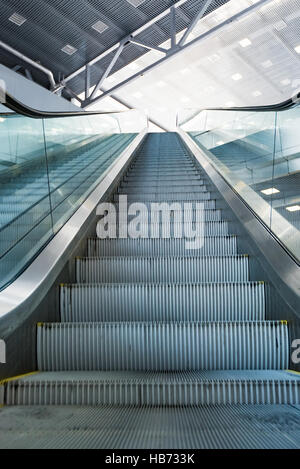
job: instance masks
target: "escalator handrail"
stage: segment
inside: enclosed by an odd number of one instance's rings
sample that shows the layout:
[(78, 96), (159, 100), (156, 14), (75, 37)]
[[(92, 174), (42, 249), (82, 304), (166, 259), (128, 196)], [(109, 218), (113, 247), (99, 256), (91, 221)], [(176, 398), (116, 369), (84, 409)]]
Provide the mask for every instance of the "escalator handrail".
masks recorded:
[[(131, 111), (127, 109), (123, 111), (110, 111), (106, 112), (94, 111), (72, 111), (60, 112), (62, 111), (54, 112), (50, 112), (34, 109), (25, 104), (22, 103), (8, 93), (6, 93), (5, 98), (5, 102), (2, 103), (3, 105), (16, 113), (24, 116), (37, 119), (50, 118), (76, 117), (80, 116), (99, 115), (113, 115)], [(10, 115), (11, 113), (0, 112), (0, 115)]]

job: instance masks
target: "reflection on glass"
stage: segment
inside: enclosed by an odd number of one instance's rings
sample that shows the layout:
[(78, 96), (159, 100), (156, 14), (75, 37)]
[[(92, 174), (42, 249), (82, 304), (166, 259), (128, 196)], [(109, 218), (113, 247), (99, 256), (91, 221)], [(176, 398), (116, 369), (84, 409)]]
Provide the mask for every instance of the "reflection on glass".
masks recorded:
[(190, 110), (181, 111), (178, 119), (179, 127), (190, 135), (197, 144), (204, 150), (211, 161), (234, 188), (257, 213), (264, 222), (286, 246), (294, 256), (300, 259), (300, 132), (300, 107), (295, 107), (288, 110), (275, 112), (236, 111), (226, 110), (215, 111), (211, 110), (204, 111)]
[(109, 167), (140, 131), (147, 127), (147, 118), (138, 111), (130, 111), (125, 113), (40, 119), (33, 119), (13, 114), (0, 114), (0, 136), (1, 140), (0, 157), (0, 289), (11, 282), (28, 264), (74, 213), (94, 188)]

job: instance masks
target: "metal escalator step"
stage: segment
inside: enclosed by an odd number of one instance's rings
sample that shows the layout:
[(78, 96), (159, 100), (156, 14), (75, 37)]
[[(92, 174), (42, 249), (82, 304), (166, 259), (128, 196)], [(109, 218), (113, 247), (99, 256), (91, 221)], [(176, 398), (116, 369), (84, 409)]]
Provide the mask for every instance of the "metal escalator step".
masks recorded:
[(300, 405), (300, 378), (283, 371), (205, 371), (161, 373), (157, 372), (113, 372), (109, 371), (95, 372), (64, 372), (44, 372), (31, 376), (9, 381), (5, 386), (5, 405), (82, 405), (149, 406), (179, 406), (254, 404), (281, 404)]
[[(151, 210), (153, 204), (163, 204), (167, 203), (170, 207), (172, 204), (172, 210), (179, 208), (183, 211), (187, 204), (192, 205), (192, 210), (216, 210), (216, 199), (202, 200), (160, 200), (162, 201), (156, 200), (149, 200), (148, 201), (146, 197), (144, 201), (133, 201), (128, 199), (128, 202), (133, 203), (142, 203), (144, 208), (145, 206), (149, 210)], [(119, 200), (120, 194), (114, 196), (114, 200), (110, 202), (113, 203), (117, 211), (119, 211)]]
[[(202, 192), (199, 191), (195, 192), (184, 192), (162, 193), (145, 193), (147, 194), (142, 193), (128, 194), (128, 201), (132, 203), (133, 202), (142, 202), (146, 201), (155, 203), (156, 202), (163, 202), (180, 201), (178, 202), (187, 201), (193, 201), (197, 202), (209, 201), (211, 198), (211, 192)], [(119, 200), (119, 194), (115, 194), (113, 198), (114, 202)]]
[(84, 258), (76, 259), (76, 282), (79, 283), (129, 283), (133, 282), (150, 283), (173, 283), (184, 282), (188, 283), (205, 282), (245, 282), (249, 280), (249, 264), (247, 256), (233, 256), (231, 257), (189, 257), (150, 257), (146, 258), (140, 257), (116, 257)]
[(162, 256), (166, 257), (173, 256), (193, 257), (198, 256), (216, 256), (237, 255), (237, 236), (222, 236), (220, 237), (208, 237), (204, 238), (200, 249), (194, 250), (187, 249), (186, 240), (174, 239), (166, 240), (168, 239), (107, 239), (103, 240), (95, 238), (88, 239), (88, 257), (135, 256)]
[[(176, 220), (176, 218), (183, 220), (187, 223), (192, 222), (222, 222), (222, 211), (214, 209), (197, 209), (193, 208), (193, 206), (191, 210), (185, 210), (185, 212), (180, 215), (176, 212), (182, 212), (181, 204), (177, 207), (172, 207), (178, 210), (170, 210), (170, 220)], [(123, 218), (120, 219), (126, 219), (126, 214), (128, 222), (136, 215), (129, 215), (125, 210), (120, 210), (117, 214)], [(151, 211), (147, 210), (146, 211), (142, 211), (144, 220), (148, 219), (148, 223), (151, 223)], [(119, 207), (117, 204), (115, 207)], [(161, 221), (161, 215), (160, 218)], [(147, 221), (144, 222), (147, 223)]]
[[(129, 194), (135, 194), (135, 193), (139, 194), (141, 193), (145, 194), (150, 193), (172, 193), (178, 191), (178, 184), (174, 184), (173, 186), (164, 183), (159, 185), (152, 184), (148, 186), (146, 182), (144, 185), (137, 186), (139, 185), (133, 186), (135, 185), (127, 183), (121, 185), (117, 191), (118, 193)], [(195, 185), (189, 184), (182, 186), (181, 184), (180, 188), (182, 192), (207, 192), (207, 187), (203, 183)]]
[(265, 320), (265, 291), (264, 284), (260, 282), (245, 282), (243, 283), (206, 283), (172, 284), (168, 283), (156, 284), (143, 283), (119, 284), (80, 284), (62, 285), (60, 289), (60, 302), (61, 320), (65, 322), (110, 321), (155, 321), (159, 322), (178, 321), (230, 321)]
[(218, 323), (78, 323), (52, 323), (39, 325), (37, 335), (37, 348), (38, 370), (43, 371), (78, 371), (109, 370), (154, 371), (231, 370), (258, 370), (287, 369), (289, 362), (288, 326), (284, 322), (268, 322)]
[(197, 238), (203, 238), (206, 236), (227, 236), (229, 233), (228, 222), (193, 222), (177, 223), (170, 219), (170, 222), (154, 223), (139, 223), (132, 226), (130, 222), (126, 225), (117, 221), (114, 223), (110, 223), (108, 228), (106, 230), (108, 238), (113, 239), (119, 236), (120, 231), (122, 233), (126, 230), (131, 231), (136, 238), (137, 236), (136, 231), (137, 229), (140, 237), (146, 239), (150, 238), (153, 239), (184, 239), (192, 241)]

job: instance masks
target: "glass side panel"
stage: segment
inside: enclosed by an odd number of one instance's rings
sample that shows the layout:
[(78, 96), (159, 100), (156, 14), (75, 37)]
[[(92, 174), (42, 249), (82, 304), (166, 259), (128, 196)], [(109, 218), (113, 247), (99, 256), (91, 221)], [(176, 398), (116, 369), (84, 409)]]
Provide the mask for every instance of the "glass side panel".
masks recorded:
[(244, 199), (296, 258), (300, 259), (300, 114), (300, 106), (288, 110), (275, 112), (233, 111), (226, 110), (216, 111), (208, 111), (187, 110), (180, 112), (178, 119), (179, 127), (189, 134), (228, 182)]
[[(117, 114), (94, 115), (41, 119), (33, 119), (13, 114), (0, 114), (0, 136), (1, 140), (0, 159), (0, 289), (10, 283), (32, 260), (74, 213), (99, 182), (109, 168), (140, 131), (147, 127), (147, 118), (137, 110)], [(125, 129), (131, 129), (126, 133), (122, 133)]]

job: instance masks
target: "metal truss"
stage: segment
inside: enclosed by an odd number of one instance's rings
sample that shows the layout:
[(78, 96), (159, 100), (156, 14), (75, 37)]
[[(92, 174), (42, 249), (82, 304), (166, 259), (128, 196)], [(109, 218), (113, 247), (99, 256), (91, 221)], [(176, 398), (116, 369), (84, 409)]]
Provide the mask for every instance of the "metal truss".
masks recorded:
[[(187, 41), (200, 19), (204, 17), (214, 0), (207, 0), (203, 2), (198, 12), (191, 21), (180, 40), (177, 43), (176, 36), (176, 15), (179, 14), (179, 7), (189, 0), (180, 0), (156, 17), (132, 33), (88, 63), (67, 77), (54, 88), (54, 92), (61, 91), (64, 87), (70, 95), (76, 95), (66, 84), (80, 74), (85, 74), (85, 100), (77, 98), (80, 103), (82, 108), (86, 109), (98, 102), (118, 91), (125, 86), (154, 69), (181, 52), (182, 52), (204, 39), (212, 35), (225, 26), (259, 9), (264, 5), (274, 0), (260, 0), (201, 35), (187, 43)], [(155, 50), (162, 53), (163, 57), (146, 67), (109, 89), (105, 90), (101, 88), (105, 80), (109, 75), (123, 52), (130, 44), (135, 44), (142, 47), (147, 50)], [(171, 45), (168, 49), (158, 46), (154, 46), (141, 41), (137, 38), (139, 34), (152, 26), (167, 15), (169, 17), (170, 25), (170, 39)], [(113, 52), (115, 52), (111, 61), (99, 78), (91, 93), (90, 92), (90, 75), (91, 67), (102, 60), (105, 57)], [(98, 95), (99, 91), (103, 93)]]

